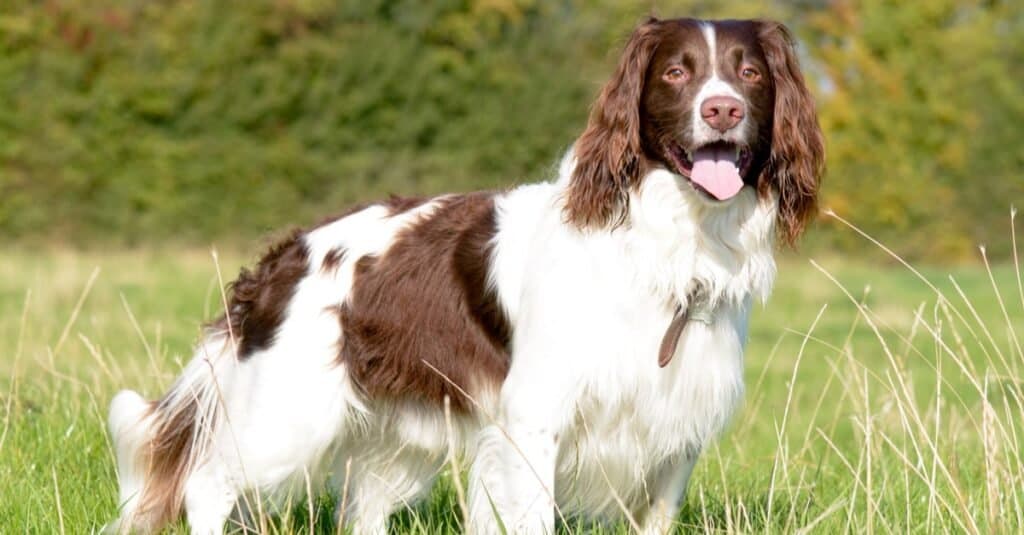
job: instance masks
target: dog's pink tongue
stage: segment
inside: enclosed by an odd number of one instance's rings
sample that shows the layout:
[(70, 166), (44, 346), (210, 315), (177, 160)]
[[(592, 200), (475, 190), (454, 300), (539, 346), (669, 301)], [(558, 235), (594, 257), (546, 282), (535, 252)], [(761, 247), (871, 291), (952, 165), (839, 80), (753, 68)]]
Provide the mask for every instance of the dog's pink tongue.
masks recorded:
[(714, 147), (698, 149), (694, 154), (694, 161), (691, 173), (691, 180), (702, 187), (709, 193), (719, 200), (726, 200), (736, 195), (744, 187), (737, 163), (735, 152), (731, 149)]

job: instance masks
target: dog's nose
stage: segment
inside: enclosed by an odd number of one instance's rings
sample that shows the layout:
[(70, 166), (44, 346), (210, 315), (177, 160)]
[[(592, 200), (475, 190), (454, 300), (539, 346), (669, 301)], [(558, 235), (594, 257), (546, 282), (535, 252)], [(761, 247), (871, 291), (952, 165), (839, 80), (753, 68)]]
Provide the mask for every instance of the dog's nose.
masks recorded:
[(700, 108), (701, 115), (704, 121), (715, 130), (723, 133), (735, 127), (743, 118), (745, 113), (743, 103), (736, 98), (725, 96), (716, 96), (705, 99)]

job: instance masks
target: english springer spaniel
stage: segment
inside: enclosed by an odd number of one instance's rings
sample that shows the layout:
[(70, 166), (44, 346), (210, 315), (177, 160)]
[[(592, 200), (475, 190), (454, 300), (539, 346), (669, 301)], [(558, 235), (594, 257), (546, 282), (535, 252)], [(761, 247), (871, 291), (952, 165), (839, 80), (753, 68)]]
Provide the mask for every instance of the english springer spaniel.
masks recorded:
[(471, 462), (466, 528), (475, 533), (553, 533), (557, 518), (625, 519), (644, 534), (669, 531), (700, 452), (724, 426), (743, 395), (743, 353), (752, 301), (767, 299), (775, 272), (774, 242), (794, 243), (814, 214), (824, 155), (823, 140), (788, 30), (773, 21), (648, 20), (633, 31), (617, 68), (594, 105), (588, 125), (561, 162), (556, 179), (505, 191), (448, 195), (425, 199), (394, 198), (358, 209), (282, 240), (229, 287), (226, 315), (209, 326), (189, 364), (167, 394), (153, 402), (125, 390), (112, 400), (109, 423), (117, 456), (122, 514), (113, 529), (153, 532), (184, 512), (193, 533), (220, 533), (230, 513), (257, 496), (268, 500), (321, 478), (337, 486), (338, 514), (357, 533), (386, 533), (389, 515), (425, 495), (451, 454)]

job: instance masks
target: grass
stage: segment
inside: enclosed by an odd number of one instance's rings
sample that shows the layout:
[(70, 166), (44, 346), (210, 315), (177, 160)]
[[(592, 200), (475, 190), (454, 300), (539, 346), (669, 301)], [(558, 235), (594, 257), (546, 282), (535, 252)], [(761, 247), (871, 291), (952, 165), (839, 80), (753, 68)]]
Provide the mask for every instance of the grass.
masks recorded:
[[(920, 275), (901, 265), (872, 265), (843, 258), (804, 259), (784, 258), (774, 294), (767, 306), (755, 308), (747, 354), (747, 401), (722, 439), (701, 457), (679, 522), (683, 531), (928, 533), (953, 531), (978, 533), (1017, 532), (1024, 527), (1024, 305), (1019, 268), (1012, 265), (920, 268)], [(0, 532), (89, 532), (115, 517), (117, 504), (113, 456), (104, 424), (107, 404), (117, 388), (132, 387), (151, 397), (159, 395), (184, 363), (202, 320), (220, 309), (219, 285), (213, 260), (205, 251), (121, 251), (100, 253), (4, 251), (0, 271)], [(460, 523), (452, 480), (444, 478), (427, 503), (394, 519), (393, 528), (399, 532), (446, 533)], [(270, 532), (308, 532), (311, 518), (316, 532), (333, 533), (331, 497), (324, 496), (267, 525)], [(624, 526), (596, 527), (573, 524), (563, 529), (574, 532), (623, 532)], [(228, 277), (247, 257), (228, 253), (219, 260)]]

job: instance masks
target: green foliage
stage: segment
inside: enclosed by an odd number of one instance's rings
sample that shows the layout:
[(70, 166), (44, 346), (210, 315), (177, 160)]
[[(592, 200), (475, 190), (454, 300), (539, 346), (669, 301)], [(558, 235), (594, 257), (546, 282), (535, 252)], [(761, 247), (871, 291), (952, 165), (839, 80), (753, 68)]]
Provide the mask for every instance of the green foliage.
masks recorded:
[[(807, 43), (821, 85), (821, 116), (828, 135), (830, 176), (826, 198), (837, 211), (862, 223), (872, 234), (910, 256), (953, 259), (974, 255), (974, 245), (995, 239), (995, 255), (1005, 255), (1009, 204), (1024, 201), (1024, 152), (1018, 149), (1024, 141), (1024, 90), (1020, 61), (1024, 52), (1024, 13), (1017, 3), (932, 0), (925, 2), (890, 2), (883, 0), (835, 1), (830, 8), (805, 16)], [(858, 238), (848, 233), (834, 233), (831, 238), (845, 247)]]
[[(362, 1), (296, 0), (135, 2), (126, 0), (8, 1), (0, 7), (0, 232), (7, 242), (46, 238), (73, 244), (246, 239), (288, 224), (308, 224), (353, 202), (393, 193), (412, 194), (499, 187), (542, 179), (583, 126), (590, 103), (630, 28), (651, 10), (651, 2), (500, 0), (370, 0)], [(1005, 215), (1011, 202), (1024, 200), (1024, 131), (1019, 127), (1024, 117), (1024, 15), (1014, 2), (951, 0), (895, 3), (876, 0), (773, 4), (688, 0), (657, 3), (656, 15), (775, 17), (792, 25), (803, 40), (804, 63), (816, 85), (830, 147), (825, 203), (911, 256), (962, 258), (979, 239), (991, 242), (996, 254), (1005, 253)], [(818, 242), (855, 248), (848, 231), (819, 231)]]
[[(206, 239), (213, 233), (236, 235), (241, 227), (261, 231), (288, 222), (309, 222), (316, 213), (389, 192), (422, 193), (503, 185), (533, 176), (567, 145), (585, 113), (590, 90), (583, 82), (565, 87), (545, 81), (581, 76), (572, 62), (580, 53), (553, 54), (545, 47), (575, 48), (557, 29), (557, 20), (530, 2), (448, 2), (425, 8), (414, 2), (178, 2), (158, 3), (62, 3), (48, 9), (24, 7), (4, 17), (4, 25), (23, 30), (4, 33), (1, 66), (6, 105), (0, 124), (0, 137), (13, 140), (0, 156), (4, 182), (0, 225), (9, 237), (44, 232), (75, 241), (94, 237), (133, 240), (175, 237)], [(532, 39), (535, 33), (554, 37), (542, 43)]]

